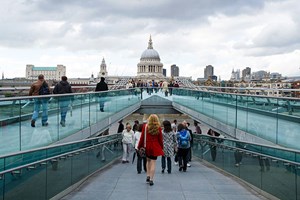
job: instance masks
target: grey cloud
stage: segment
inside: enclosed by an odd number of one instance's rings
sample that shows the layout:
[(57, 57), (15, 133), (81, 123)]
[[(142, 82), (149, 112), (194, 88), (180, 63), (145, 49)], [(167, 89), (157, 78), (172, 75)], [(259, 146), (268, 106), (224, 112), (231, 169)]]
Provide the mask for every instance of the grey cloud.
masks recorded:
[[(89, 20), (100, 20), (108, 16), (124, 16), (132, 18), (143, 18), (179, 20), (189, 20), (197, 18), (204, 18), (219, 13), (232, 16), (233, 15), (251, 13), (261, 9), (264, 7), (264, 1), (258, 0), (250, 0), (246, 1), (242, 0), (209, 0), (211, 1), (203, 0), (190, 0), (186, 1), (178, 0), (166, 0), (154, 1), (142, 0), (128, 1), (106, 0), (93, 1), (71, 0), (49, 0), (45, 1), (31, 0), (26, 0), (16, 8), (21, 14), (24, 19), (36, 20), (35, 17), (38, 16), (40, 20), (69, 20), (75, 22)], [(18, 19), (22, 20), (20, 15)]]
[(258, 35), (252, 38), (252, 44), (247, 44), (240, 42), (235, 44), (234, 48), (238, 49), (242, 49), (245, 51), (245, 55), (252, 56), (264, 56), (291, 52), (300, 49), (300, 34), (299, 36), (300, 29), (298, 23), (293, 21), (289, 22), (282, 21), (284, 22), (275, 22), (271, 24), (266, 25), (261, 31)]

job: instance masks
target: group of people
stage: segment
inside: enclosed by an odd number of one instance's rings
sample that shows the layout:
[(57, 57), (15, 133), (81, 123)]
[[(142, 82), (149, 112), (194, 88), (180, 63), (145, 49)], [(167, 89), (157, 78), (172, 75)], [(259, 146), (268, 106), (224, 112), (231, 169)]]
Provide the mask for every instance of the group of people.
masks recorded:
[[(34, 109), (31, 121), (31, 127), (35, 127), (37, 118), (38, 118), (40, 110), (41, 105), (42, 107), (42, 126), (48, 126), (48, 104), (49, 98), (45, 97), (41, 98), (35, 98), (33, 99), (34, 103)], [(38, 80), (31, 85), (29, 92), (29, 96), (34, 96), (36, 97), (42, 95), (49, 95), (50, 93), (50, 89), (48, 84), (45, 80), (43, 75), (42, 74), (38, 76)], [(59, 98), (59, 106), (61, 118), (60, 123), (62, 127), (66, 127), (65, 126), (66, 117), (69, 105), (72, 98), (73, 97), (67, 96), (63, 96)], [(72, 93), (72, 89), (71, 86), (67, 80), (67, 76), (62, 76), (60, 82), (56, 84), (53, 90), (53, 94), (61, 94)]]
[[(178, 124), (175, 119), (172, 124), (167, 120), (163, 121), (162, 126), (157, 115), (151, 114), (148, 119), (141, 124), (136, 120), (132, 129), (130, 123), (127, 123), (125, 129), (122, 131), (123, 123), (120, 121), (118, 132), (122, 132), (123, 139), (122, 138), (123, 152), (122, 163), (129, 163), (129, 157), (132, 145), (135, 150), (134, 155), (137, 155), (137, 173), (140, 174), (143, 168), (147, 175), (146, 182), (152, 186), (154, 177), (156, 162), (157, 158), (161, 155), (161, 172), (164, 173), (166, 169), (169, 174), (172, 172), (172, 160), (174, 156), (179, 166), (179, 171), (186, 172), (188, 165), (191, 160), (191, 148), (193, 141), (193, 136), (192, 132), (189, 128), (190, 124), (185, 121)], [(145, 156), (141, 155), (140, 150), (145, 147)], [(196, 132), (199, 133), (200, 126), (198, 130), (196, 126)]]
[(169, 82), (165, 80), (164, 81), (160, 81), (158, 82), (153, 80), (148, 82), (146, 81), (138, 80), (136, 83), (133, 79), (129, 81), (128, 82), (126, 85), (126, 89), (135, 88), (146, 88), (148, 94), (150, 95), (154, 92), (157, 93), (161, 88), (161, 91), (166, 95), (164, 96), (172, 95), (173, 88), (178, 88), (179, 86), (178, 82), (176, 81), (171, 81)]
[[(31, 120), (31, 127), (35, 127), (39, 114), (41, 106), (42, 108), (42, 116), (41, 120), (42, 122), (42, 126), (48, 126), (48, 107), (49, 99), (46, 95), (50, 95), (50, 88), (48, 84), (45, 79), (43, 74), (40, 74), (37, 81), (32, 84), (29, 91), (29, 96), (35, 96), (33, 97), (41, 96), (45, 96), (41, 98), (33, 98), (34, 104), (34, 109), (33, 114)], [(66, 127), (66, 118), (70, 103), (73, 99), (73, 96), (60, 96), (59, 99), (59, 106), (61, 118), (60, 123), (62, 127)], [(53, 94), (63, 94), (72, 93), (72, 88), (68, 81), (66, 76), (62, 76), (61, 81), (56, 84), (53, 90)], [(96, 86), (95, 92), (99, 92), (98, 97), (99, 95), (99, 103), (100, 111), (104, 113), (104, 109), (105, 97), (106, 93), (99, 93), (108, 90), (108, 86), (105, 82), (105, 78), (103, 76), (100, 82)]]

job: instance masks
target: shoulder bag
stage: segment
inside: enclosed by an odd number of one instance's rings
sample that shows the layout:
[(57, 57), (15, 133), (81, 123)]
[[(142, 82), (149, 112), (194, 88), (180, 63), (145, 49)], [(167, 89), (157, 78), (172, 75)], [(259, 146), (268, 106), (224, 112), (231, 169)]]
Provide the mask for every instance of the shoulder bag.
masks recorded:
[(147, 130), (147, 126), (145, 127), (144, 138), (144, 146), (140, 148), (138, 154), (139, 152), (140, 157), (146, 157), (146, 138)]

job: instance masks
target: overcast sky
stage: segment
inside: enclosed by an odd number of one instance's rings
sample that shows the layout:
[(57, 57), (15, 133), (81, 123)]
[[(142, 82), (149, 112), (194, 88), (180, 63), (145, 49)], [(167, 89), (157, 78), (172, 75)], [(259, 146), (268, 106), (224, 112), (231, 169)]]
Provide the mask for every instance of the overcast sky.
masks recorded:
[(171, 63), (180, 67), (180, 76), (203, 77), (204, 66), (211, 64), (215, 67), (215, 74), (225, 80), (230, 78), (232, 69), (243, 69), (251, 66), (252, 71), (263, 70), (281, 73), (285, 76), (291, 76), (300, 75), (300, 0), (185, 0), (159, 0), (155, 1), (143, 0), (16, 0), (0, 0), (0, 71), (4, 73), (6, 78), (17, 77), (25, 77), (25, 64), (32, 64), (36, 66), (54, 66), (61, 64), (67, 66), (67, 77), (89, 77), (92, 73), (97, 74), (100, 69), (100, 64), (103, 56), (106, 60), (109, 75), (136, 75), (137, 67), (141, 54), (147, 47), (150, 33), (152, 36), (154, 49), (160, 54), (161, 61), (169, 76)]

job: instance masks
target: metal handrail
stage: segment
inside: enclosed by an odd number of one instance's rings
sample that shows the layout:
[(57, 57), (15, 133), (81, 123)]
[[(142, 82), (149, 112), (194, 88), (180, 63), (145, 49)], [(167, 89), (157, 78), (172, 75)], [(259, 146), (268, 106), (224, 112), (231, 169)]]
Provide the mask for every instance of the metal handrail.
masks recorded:
[(7, 157), (15, 156), (21, 154), (29, 153), (37, 151), (44, 150), (52, 149), (52, 148), (64, 146), (73, 144), (77, 143), (86, 142), (93, 140), (101, 139), (106, 137), (110, 137), (113, 136), (118, 137), (118, 135), (122, 135), (120, 133), (116, 133), (116, 134), (102, 136), (96, 137), (85, 139), (69, 142), (47, 146), (37, 148), (28, 150), (15, 152), (13, 153), (5, 154), (0, 156), (0, 159)]
[[(299, 101), (300, 99), (295, 97), (276, 97), (272, 96), (256, 95), (246, 94), (232, 93), (228, 92), (212, 91), (207, 91), (197, 90), (185, 88), (175, 88), (181, 90), (182, 89), (191, 91), (195, 92), (196, 91), (200, 93), (204, 92), (205, 93), (222, 94), (228, 94), (237, 96), (241, 96), (256, 97), (267, 98), (278, 99), (291, 100), (295, 100)], [(299, 91), (300, 91), (300, 90), (296, 90)]]
[[(263, 144), (252, 142), (248, 142), (230, 138), (216, 137), (208, 135), (205, 135), (203, 134), (198, 136), (203, 137), (218, 139), (222, 139), (227, 140), (233, 142), (244, 143), (250, 145), (255, 145), (268, 148), (276, 149), (286, 151), (293, 153), (295, 153), (300, 154), (300, 150), (293, 149), (279, 146), (273, 146), (265, 144)], [(194, 138), (197, 139), (199, 138)]]
[(260, 153), (253, 151), (245, 149), (243, 149), (236, 147), (229, 146), (224, 144), (220, 144), (216, 142), (201, 140), (203, 139), (195, 139), (196, 141), (199, 140), (209, 144), (217, 146), (226, 147), (236, 150), (243, 151), (241, 152), (246, 152), (250, 154), (255, 154), (253, 155), (261, 156), (276, 160), (281, 161), (285, 163), (289, 163), (296, 166), (300, 166), (300, 163), (284, 159), (272, 156), (265, 154)]
[(0, 101), (9, 101), (22, 100), (26, 100), (43, 98), (47, 98), (56, 97), (54, 98), (61, 97), (71, 96), (80, 95), (97, 94), (114, 93), (112, 92), (125, 91), (132, 90), (135, 88), (132, 88), (128, 89), (124, 89), (114, 90), (100, 91), (94, 92), (96, 91), (90, 92), (78, 93), (74, 93), (56, 94), (42, 95), (32, 96), (28, 96), (14, 97), (0, 98)]
[[(77, 153), (82, 151), (85, 150), (91, 149), (105, 144), (120, 140), (121, 139), (113, 139), (115, 140), (108, 141), (94, 145), (84, 148), (83, 148), (66, 153), (61, 154), (44, 159), (30, 163), (13, 168), (6, 170), (0, 172), (0, 176), (3, 176), (4, 174), (19, 170), (25, 168), (26, 168), (33, 165), (40, 164), (40, 163), (47, 162), (60, 157), (65, 156), (66, 156)], [(77, 155), (79, 155), (78, 153)]]

